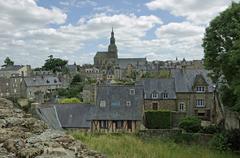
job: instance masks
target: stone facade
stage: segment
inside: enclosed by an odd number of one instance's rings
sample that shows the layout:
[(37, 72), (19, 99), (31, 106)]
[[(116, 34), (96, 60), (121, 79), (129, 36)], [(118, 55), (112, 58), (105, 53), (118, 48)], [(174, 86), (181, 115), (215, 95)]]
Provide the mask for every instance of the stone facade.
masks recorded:
[(144, 100), (144, 109), (147, 110), (164, 110), (177, 111), (176, 100), (171, 100), (165, 99), (167, 100)]
[(22, 97), (23, 91), (22, 86), (21, 88), (23, 78), (21, 76), (19, 77), (13, 77), (13, 76), (9, 78), (4, 77), (0, 77), (0, 97), (9, 98), (18, 98)]

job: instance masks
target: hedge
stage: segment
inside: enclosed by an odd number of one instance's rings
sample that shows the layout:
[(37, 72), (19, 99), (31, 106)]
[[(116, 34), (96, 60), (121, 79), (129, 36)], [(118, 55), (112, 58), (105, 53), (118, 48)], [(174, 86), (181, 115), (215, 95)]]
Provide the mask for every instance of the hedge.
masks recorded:
[(171, 121), (171, 112), (169, 111), (163, 111), (157, 110), (159, 111), (146, 111), (145, 114), (145, 124), (146, 128), (151, 129), (170, 129), (172, 124)]

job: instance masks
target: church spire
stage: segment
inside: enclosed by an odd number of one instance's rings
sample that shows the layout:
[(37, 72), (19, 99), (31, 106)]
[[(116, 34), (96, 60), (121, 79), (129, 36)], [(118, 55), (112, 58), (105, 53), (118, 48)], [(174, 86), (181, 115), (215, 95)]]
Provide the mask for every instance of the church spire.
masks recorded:
[(112, 26), (111, 38), (110, 39), (110, 44), (115, 44), (115, 40), (113, 28)]

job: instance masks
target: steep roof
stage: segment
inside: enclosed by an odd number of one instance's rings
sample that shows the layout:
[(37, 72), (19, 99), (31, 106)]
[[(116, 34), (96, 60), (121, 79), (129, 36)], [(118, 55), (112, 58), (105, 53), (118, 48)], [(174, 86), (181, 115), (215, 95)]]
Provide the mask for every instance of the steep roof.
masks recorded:
[(60, 122), (63, 128), (90, 128), (90, 121), (88, 121), (90, 116), (91, 116), (90, 110), (92, 107), (93, 109), (95, 105), (83, 104), (62, 104), (58, 105), (54, 105), (56, 109), (58, 116)]
[(43, 86), (56, 85), (62, 84), (59, 79), (59, 78), (54, 76), (50, 76), (46, 75), (48, 76), (40, 76), (30, 77), (24, 78), (24, 80), (26, 84), (27, 87), (39, 86)]
[[(97, 87), (97, 92), (96, 107), (95, 109), (91, 109), (91, 113), (92, 115), (90, 119), (93, 120), (142, 120), (142, 116), (143, 96), (143, 87), (138, 85), (136, 86), (132, 86), (110, 85), (102, 85)], [(106, 107), (100, 107), (100, 101), (103, 101), (103, 99), (106, 103)], [(135, 90), (135, 94), (134, 95), (130, 95), (130, 89), (134, 89)], [(126, 103), (128, 101), (132, 102), (130, 106), (127, 106)]]
[(200, 74), (203, 77), (208, 85), (208, 92), (213, 92), (213, 85), (212, 81), (208, 76), (208, 71), (204, 69), (172, 69), (171, 72), (173, 78), (174, 76), (175, 80), (176, 92), (190, 92), (194, 91), (192, 90), (196, 77), (198, 78)]
[(95, 56), (93, 57), (105, 57), (109, 54), (108, 53), (107, 51), (103, 52), (97, 52)]
[(154, 93), (158, 93), (158, 99), (163, 99), (162, 93), (167, 93), (168, 95), (168, 99), (176, 99), (175, 82), (173, 78), (169, 78), (171, 79), (146, 79), (142, 81), (142, 83), (144, 87), (144, 91), (145, 99), (152, 99), (152, 94)]
[(38, 114), (42, 120), (43, 120), (55, 129), (66, 128), (90, 128), (90, 123), (89, 119), (91, 115), (91, 108), (95, 108), (95, 105), (85, 104), (53, 104), (46, 107), (39, 107), (38, 110)]
[(17, 71), (25, 66), (21, 65), (14, 65), (12, 66), (8, 66), (1, 69), (0, 70), (1, 71)]

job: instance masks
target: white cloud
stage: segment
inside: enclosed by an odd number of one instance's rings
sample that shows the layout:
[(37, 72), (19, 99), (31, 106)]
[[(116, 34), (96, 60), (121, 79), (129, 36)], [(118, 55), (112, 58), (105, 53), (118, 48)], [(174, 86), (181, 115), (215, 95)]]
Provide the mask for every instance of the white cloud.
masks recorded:
[[(231, 4), (232, 0), (180, 0), (182, 1), (176, 0), (154, 0), (152, 1), (147, 3), (146, 6), (150, 9), (154, 10), (159, 9), (168, 11), (173, 15), (186, 17), (186, 19), (195, 23), (200, 24), (206, 24), (220, 12), (227, 8), (230, 4)], [(240, 0), (236, 0), (234, 1), (238, 1)]]

